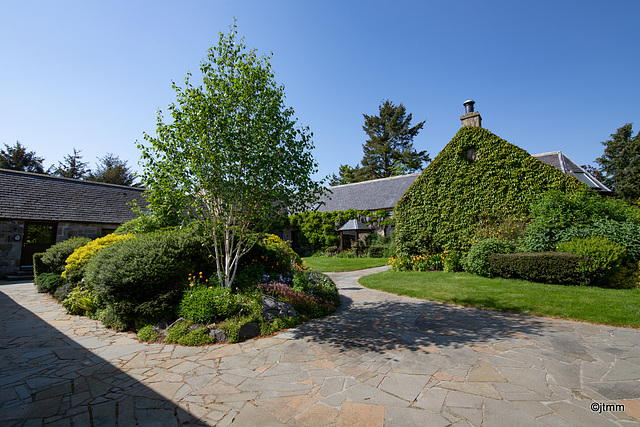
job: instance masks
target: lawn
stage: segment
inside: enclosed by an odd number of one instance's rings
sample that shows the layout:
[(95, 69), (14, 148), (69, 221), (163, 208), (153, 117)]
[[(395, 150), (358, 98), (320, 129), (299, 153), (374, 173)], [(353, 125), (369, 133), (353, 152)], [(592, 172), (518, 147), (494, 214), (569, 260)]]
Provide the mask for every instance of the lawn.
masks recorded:
[(363, 286), (396, 294), (429, 300), (506, 312), (575, 320), (609, 325), (640, 328), (640, 289), (607, 289), (592, 287), (566, 286), (535, 283), (522, 280), (495, 278), (491, 279), (465, 273), (421, 272), (384, 272), (363, 277), (359, 281)]
[(349, 258), (327, 257), (307, 257), (303, 258), (306, 267), (324, 272), (338, 272), (358, 270), (386, 265), (388, 258)]

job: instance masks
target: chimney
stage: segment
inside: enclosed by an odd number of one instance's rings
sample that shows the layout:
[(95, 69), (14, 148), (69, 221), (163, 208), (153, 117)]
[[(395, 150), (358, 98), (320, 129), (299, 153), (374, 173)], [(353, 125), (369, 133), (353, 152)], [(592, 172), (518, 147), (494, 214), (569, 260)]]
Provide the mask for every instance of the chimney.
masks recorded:
[(466, 126), (477, 127), (481, 127), (481, 117), (479, 113), (474, 111), (474, 107), (475, 101), (471, 100), (466, 100), (463, 104), (465, 108), (465, 113), (460, 118), (463, 127)]

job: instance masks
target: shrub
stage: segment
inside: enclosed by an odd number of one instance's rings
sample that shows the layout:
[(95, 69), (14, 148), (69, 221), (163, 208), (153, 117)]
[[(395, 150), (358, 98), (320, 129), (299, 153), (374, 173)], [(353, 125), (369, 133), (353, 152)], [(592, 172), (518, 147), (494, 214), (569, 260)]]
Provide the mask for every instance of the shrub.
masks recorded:
[(130, 328), (134, 324), (136, 317), (143, 316), (152, 321), (165, 316), (167, 311), (177, 305), (187, 284), (188, 273), (195, 267), (210, 274), (211, 265), (207, 263), (206, 255), (198, 238), (191, 230), (168, 230), (141, 235), (134, 239), (122, 240), (103, 249), (94, 255), (87, 264), (85, 278), (88, 283), (93, 286), (99, 298), (112, 308), (118, 318), (118, 322), (125, 322)]
[(192, 324), (192, 322), (185, 319), (180, 319), (173, 324), (168, 330), (165, 337), (165, 342), (170, 343), (177, 343), (182, 337), (186, 336), (189, 331), (189, 328)]
[(368, 251), (368, 256), (372, 258), (383, 258), (384, 256), (385, 251), (385, 247), (381, 246), (371, 246)]
[(33, 256), (33, 267), (34, 281), (37, 286), (38, 282), (38, 276), (44, 273), (48, 273), (49, 272), (46, 265), (42, 262), (42, 259), (44, 255), (44, 253), (35, 253)]
[(510, 218), (528, 217), (532, 201), (549, 190), (556, 189), (563, 192), (576, 191), (587, 186), (552, 166), (543, 163), (522, 149), (511, 144), (485, 129), (477, 127), (462, 127), (450, 142), (416, 180), (398, 202), (394, 210), (396, 221), (396, 243), (399, 255), (433, 254), (448, 250), (467, 252), (471, 246), (477, 229), (484, 224), (499, 224)]
[(66, 263), (66, 259), (77, 249), (88, 243), (91, 239), (84, 237), (74, 237), (58, 243), (47, 249), (41, 259), (42, 263), (46, 267), (46, 272), (62, 274)]
[(86, 266), (92, 256), (105, 247), (122, 240), (134, 237), (132, 234), (122, 235), (109, 234), (109, 235), (96, 239), (77, 249), (66, 259), (66, 264), (65, 269), (62, 273), (62, 276), (73, 283), (79, 283), (84, 276)]
[(301, 319), (297, 317), (280, 317), (275, 319), (271, 322), (262, 322), (261, 327), (261, 335), (270, 335), (283, 329), (292, 328), (300, 324), (301, 323)]
[(302, 269), (303, 262), (299, 255), (277, 236), (270, 234), (256, 243), (252, 249), (242, 257), (238, 266), (238, 272), (233, 285), (235, 289), (246, 289), (256, 285), (266, 275), (270, 276), (281, 275), (289, 277), (293, 271), (298, 271)]
[(235, 316), (225, 320), (223, 324), (219, 325), (221, 330), (222, 330), (226, 333), (228, 338), (228, 342), (232, 343), (236, 343), (240, 341), (239, 335), (239, 331), (242, 326), (248, 323), (259, 320), (252, 316)]
[(492, 274), (489, 262), (489, 257), (494, 254), (498, 254), (513, 253), (515, 249), (515, 245), (511, 242), (507, 242), (493, 238), (482, 240), (472, 246), (464, 261), (463, 266), (467, 272), (491, 278)]
[(59, 274), (53, 273), (43, 273), (38, 276), (37, 285), (39, 292), (45, 292), (49, 293), (53, 295), (59, 287), (61, 287), (65, 282), (63, 278)]
[(607, 286), (609, 277), (625, 262), (626, 253), (626, 249), (620, 245), (606, 238), (597, 236), (593, 236), (588, 238), (577, 238), (567, 242), (560, 243), (557, 247), (558, 251), (566, 252), (575, 254), (583, 258), (578, 267), (578, 271), (582, 274), (588, 284), (599, 286)]
[(84, 289), (77, 287), (72, 290), (62, 302), (62, 306), (66, 309), (68, 314), (77, 315), (84, 315), (95, 311), (98, 308), (94, 293), (89, 289)]
[(608, 279), (608, 287), (619, 289), (627, 289), (640, 288), (640, 264), (636, 262), (626, 261), (615, 271), (611, 275)]
[(622, 222), (604, 219), (595, 221), (589, 226), (582, 227), (576, 226), (569, 228), (558, 233), (557, 239), (559, 242), (568, 241), (577, 238), (586, 238), (592, 236), (598, 236), (606, 238), (619, 244), (627, 250), (627, 255), (630, 260), (635, 262), (640, 261), (640, 225), (629, 222)]
[(142, 341), (151, 342), (156, 341), (159, 337), (159, 335), (156, 331), (154, 325), (147, 325), (139, 330), (137, 334), (138, 339)]
[(230, 289), (217, 286), (215, 287), (195, 286), (185, 292), (180, 304), (178, 313), (182, 317), (196, 323), (209, 323), (215, 320), (220, 320), (236, 314), (240, 309), (240, 304), (236, 296), (232, 294)]
[(341, 302), (338, 290), (334, 282), (327, 275), (316, 272), (306, 272), (300, 272), (307, 277), (309, 289), (306, 292), (325, 301), (332, 303), (336, 307), (340, 306)]
[(208, 335), (208, 330), (205, 326), (201, 328), (188, 332), (182, 337), (178, 338), (177, 343), (181, 345), (188, 346), (197, 346), (209, 344), (214, 343), (216, 340)]
[(579, 265), (583, 259), (577, 255), (563, 252), (538, 252), (534, 253), (494, 254), (489, 256), (488, 260), (492, 275), (507, 278), (519, 278), (530, 281), (553, 284), (574, 285), (580, 285), (585, 284), (583, 275), (579, 270)]
[[(524, 239), (524, 246), (530, 251), (542, 251), (553, 250), (558, 242), (569, 240), (574, 237), (588, 237), (592, 235), (597, 235), (609, 238), (626, 246), (624, 243), (612, 237), (618, 234), (616, 231), (628, 230), (637, 236), (640, 229), (640, 212), (637, 208), (622, 201), (603, 197), (591, 191), (586, 190), (578, 192), (564, 193), (556, 191), (548, 192), (532, 203), (531, 211), (532, 219), (531, 224), (527, 227)], [(637, 254), (640, 260), (640, 237), (628, 239), (636, 242), (638, 250)]]
[(68, 296), (76, 287), (76, 285), (69, 283), (65, 281), (57, 288), (53, 294), (54, 298), (60, 302), (64, 301)]

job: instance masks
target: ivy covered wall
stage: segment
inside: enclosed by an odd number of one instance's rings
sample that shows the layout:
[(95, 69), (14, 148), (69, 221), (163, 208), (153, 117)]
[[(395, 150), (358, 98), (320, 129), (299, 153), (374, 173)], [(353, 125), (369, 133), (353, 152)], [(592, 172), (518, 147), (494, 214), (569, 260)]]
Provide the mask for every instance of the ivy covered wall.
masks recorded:
[(515, 217), (521, 218), (528, 216), (531, 203), (536, 197), (549, 190), (572, 191), (587, 187), (573, 177), (565, 174), (559, 170), (538, 160), (522, 149), (511, 144), (485, 129), (477, 127), (462, 127), (451, 141), (417, 179), (400, 200), (395, 208), (396, 232), (396, 243), (399, 254), (406, 255), (439, 253), (444, 250), (468, 251), (477, 230), (489, 224), (498, 224)]

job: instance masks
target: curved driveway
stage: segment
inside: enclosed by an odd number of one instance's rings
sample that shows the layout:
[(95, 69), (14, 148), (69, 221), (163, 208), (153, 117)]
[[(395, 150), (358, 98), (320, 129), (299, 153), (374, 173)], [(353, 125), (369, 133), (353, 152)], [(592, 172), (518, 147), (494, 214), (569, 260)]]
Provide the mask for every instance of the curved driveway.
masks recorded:
[(360, 425), (415, 426), (638, 425), (640, 417), (640, 331), (559, 320), (496, 313), (396, 296), (363, 288), (357, 282), (359, 277), (386, 269), (382, 267), (357, 272), (329, 274), (339, 286), (344, 304), (336, 313), (271, 337), (237, 344), (196, 347), (139, 343), (133, 334), (112, 332), (91, 319), (64, 314), (64, 309), (46, 295), (36, 293), (32, 284), (7, 284), (0, 286), (0, 414), (4, 425), (186, 425), (261, 425), (356, 426)]

